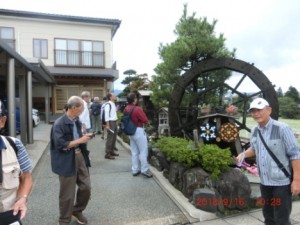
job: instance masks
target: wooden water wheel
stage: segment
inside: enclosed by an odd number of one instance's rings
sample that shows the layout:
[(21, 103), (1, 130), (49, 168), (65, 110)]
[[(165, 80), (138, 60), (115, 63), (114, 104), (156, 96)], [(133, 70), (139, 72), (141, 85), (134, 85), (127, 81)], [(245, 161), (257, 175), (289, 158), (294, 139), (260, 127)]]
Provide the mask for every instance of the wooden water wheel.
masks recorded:
[[(239, 131), (244, 130), (248, 132), (251, 130), (246, 124), (248, 114), (247, 110), (252, 99), (256, 97), (262, 97), (266, 99), (272, 108), (272, 118), (278, 119), (279, 109), (277, 95), (273, 85), (268, 79), (265, 74), (253, 65), (238, 59), (230, 58), (216, 58), (202, 61), (196, 64), (179, 78), (175, 85), (169, 101), (169, 119), (170, 131), (172, 136), (185, 136), (191, 139), (193, 138), (193, 130), (197, 129), (200, 130), (203, 123), (210, 122), (210, 117), (216, 122), (219, 130), (223, 123), (237, 124)], [(239, 117), (228, 116), (228, 119), (221, 119), (217, 122), (214, 116), (222, 118), (226, 117), (225, 106), (229, 104), (237, 106), (239, 110)], [(252, 92), (245, 92), (244, 89), (250, 86), (254, 87)], [(205, 112), (203, 105), (210, 106), (210, 111)], [(226, 93), (231, 93), (231, 97), (235, 96), (234, 100), (226, 97)], [(223, 128), (230, 133), (230, 126)], [(229, 135), (226, 139), (230, 140)]]

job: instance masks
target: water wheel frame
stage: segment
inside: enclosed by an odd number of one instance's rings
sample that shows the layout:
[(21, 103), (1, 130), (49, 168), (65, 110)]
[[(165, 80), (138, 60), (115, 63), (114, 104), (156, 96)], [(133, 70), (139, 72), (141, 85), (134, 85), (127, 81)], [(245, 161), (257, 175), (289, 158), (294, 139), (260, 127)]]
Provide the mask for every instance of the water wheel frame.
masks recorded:
[[(255, 96), (259, 95), (267, 100), (272, 108), (272, 118), (278, 120), (279, 110), (277, 95), (274, 87), (265, 74), (253, 65), (241, 60), (233, 58), (212, 58), (197, 63), (177, 80), (170, 98), (169, 101), (169, 123), (171, 136), (181, 136), (186, 135), (191, 132), (191, 129), (195, 129), (196, 119), (188, 120), (183, 122), (180, 110), (182, 110), (181, 106), (181, 102), (187, 87), (194, 81), (208, 72), (224, 69), (244, 74), (234, 88), (224, 83), (224, 85), (234, 93), (244, 98), (244, 106), (242, 116), (242, 122), (238, 121), (234, 121), (240, 126), (240, 129), (245, 129), (250, 132), (250, 128), (246, 127), (247, 107), (251, 98)], [(237, 90), (246, 77), (250, 77), (251, 81), (261, 90), (248, 96), (238, 91)], [(198, 107), (193, 107), (195, 108), (193, 112), (196, 116)]]

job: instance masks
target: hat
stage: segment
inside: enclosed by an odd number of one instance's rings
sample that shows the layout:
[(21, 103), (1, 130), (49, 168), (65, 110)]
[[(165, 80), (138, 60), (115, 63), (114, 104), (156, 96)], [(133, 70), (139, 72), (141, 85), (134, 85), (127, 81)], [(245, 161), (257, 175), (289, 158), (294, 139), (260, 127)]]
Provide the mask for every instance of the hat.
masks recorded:
[(265, 99), (261, 98), (257, 98), (255, 99), (251, 102), (250, 107), (248, 110), (249, 111), (252, 109), (262, 109), (266, 107), (267, 106), (269, 106), (269, 104)]

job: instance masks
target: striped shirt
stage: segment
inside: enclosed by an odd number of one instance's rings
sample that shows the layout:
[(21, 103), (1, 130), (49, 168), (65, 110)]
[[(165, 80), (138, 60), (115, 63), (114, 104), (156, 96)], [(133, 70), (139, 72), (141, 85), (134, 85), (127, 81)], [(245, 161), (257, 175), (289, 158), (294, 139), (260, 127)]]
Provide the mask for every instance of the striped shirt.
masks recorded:
[[(291, 166), (290, 163), (291, 160), (296, 160), (300, 159), (300, 153), (298, 145), (294, 135), (290, 127), (283, 123), (273, 120), (271, 117), (269, 121), (262, 129), (258, 124), (252, 131), (250, 140), (251, 148), (255, 151), (257, 164), (258, 166), (261, 182), (263, 185), (270, 186), (281, 186), (290, 184), (290, 179), (278, 179), (278, 180), (270, 178), (270, 174), (274, 174), (275, 171), (269, 171), (273, 169), (269, 166), (276, 164), (268, 152), (260, 138), (257, 131), (255, 135), (255, 129), (259, 129), (265, 141), (269, 147), (280, 161), (284, 164), (288, 161), (289, 167)], [(282, 144), (282, 148), (278, 148), (278, 144)], [(278, 168), (278, 174), (283, 172)], [(274, 142), (274, 140), (278, 140), (281, 142)], [(290, 171), (290, 168), (285, 168), (289, 171)], [(281, 153), (279, 158), (278, 153)], [(275, 125), (276, 129), (273, 128)], [(280, 175), (284, 176), (283, 174)]]
[[(32, 170), (32, 165), (25, 147), (22, 142), (19, 139), (12, 137), (11, 138), (15, 143), (18, 150), (17, 158), (20, 166), (20, 168), (23, 173)], [(3, 138), (1, 135), (0, 142), (0, 150), (6, 150), (6, 146), (3, 141), (2, 138)]]

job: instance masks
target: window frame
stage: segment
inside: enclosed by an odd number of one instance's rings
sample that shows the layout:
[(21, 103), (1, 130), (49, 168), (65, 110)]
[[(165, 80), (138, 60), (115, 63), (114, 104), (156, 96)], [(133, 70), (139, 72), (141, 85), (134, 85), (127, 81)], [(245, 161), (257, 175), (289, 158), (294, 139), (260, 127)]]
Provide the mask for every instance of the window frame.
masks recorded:
[[(105, 68), (105, 60), (104, 41), (87, 40), (67, 39), (59, 38), (55, 38), (54, 41), (55, 44), (54, 49), (55, 54), (54, 61), (55, 66), (70, 66), (75, 67), (73, 66), (88, 67), (96, 67)], [(75, 46), (78, 47), (77, 51)], [(76, 44), (77, 41), (77, 46)]]
[[(35, 58), (44, 59), (48, 59), (48, 40), (46, 39), (42, 39), (34, 38), (33, 41), (33, 57)], [(34, 49), (36, 48), (35, 42), (38, 42), (38, 49)], [(45, 51), (45, 54), (42, 53)], [(36, 55), (34, 54), (39, 53)], [(45, 45), (45, 46), (43, 45), (44, 43)]]
[[(0, 39), (2, 40), (15, 50), (15, 31), (14, 27), (10, 27), (0, 26)], [(11, 36), (13, 37), (9, 38), (3, 38), (3, 34), (6, 32), (3, 30), (10, 30), (11, 32)]]

